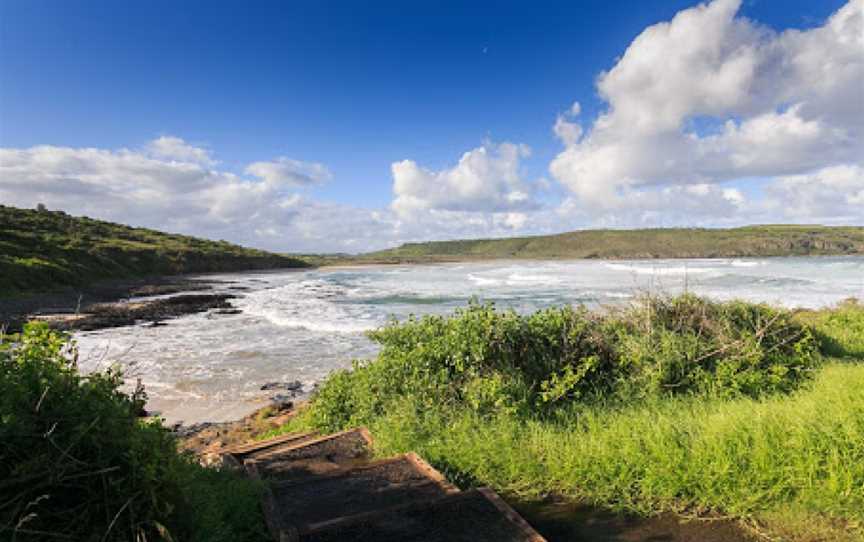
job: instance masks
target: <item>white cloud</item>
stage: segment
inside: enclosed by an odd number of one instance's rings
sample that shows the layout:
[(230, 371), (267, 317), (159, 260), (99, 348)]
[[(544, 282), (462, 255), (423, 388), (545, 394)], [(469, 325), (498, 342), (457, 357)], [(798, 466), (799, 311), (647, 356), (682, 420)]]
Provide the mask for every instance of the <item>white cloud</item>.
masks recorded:
[(842, 165), (827, 167), (811, 173), (778, 177), (767, 189), (769, 196), (768, 203), (774, 211), (786, 219), (799, 220), (803, 218), (814, 222), (843, 224), (860, 223), (864, 217), (864, 167), (855, 165)]
[(736, 15), (741, 0), (718, 0), (679, 12), (671, 21), (646, 28), (630, 45), (615, 66), (598, 77), (598, 93), (609, 105), (582, 136), (578, 125), (559, 115), (554, 130), (566, 147), (551, 163), (550, 172), (585, 206), (615, 208), (619, 199), (651, 186), (679, 186), (687, 184), (717, 183), (749, 176), (795, 175), (835, 165), (860, 163), (864, 152), (864, 88), (864, 0), (852, 0), (820, 27), (804, 31), (792, 30), (778, 33)]
[[(518, 159), (528, 150), (507, 144), (468, 152), (460, 165), (444, 177), (454, 183), (463, 178), (472, 182), (493, 179), (493, 190), (503, 211), (452, 210), (429, 207), (412, 216), (403, 216), (391, 209), (366, 209), (304, 197), (294, 191), (310, 182), (297, 180), (296, 175), (305, 175), (317, 182), (331, 177), (323, 165), (283, 159), (249, 165), (244, 172), (248, 177), (204, 165), (201, 153), (187, 152), (183, 161), (176, 152), (170, 157), (156, 157), (153, 141), (139, 150), (38, 146), (24, 149), (0, 148), (0, 204), (33, 208), (40, 202), (50, 208), (122, 223), (231, 241), (272, 250), (320, 252), (325, 251), (365, 251), (410, 241), (483, 236), (501, 236), (535, 228), (553, 228), (548, 221), (541, 227), (542, 213), (518, 211), (530, 204), (527, 189), (516, 176)], [(467, 195), (469, 203), (482, 205), (486, 187), (480, 186), (457, 194)], [(451, 197), (442, 203), (459, 207)]]
[(685, 226), (726, 226), (740, 224), (743, 216), (751, 214), (751, 207), (739, 190), (732, 188), (721, 188), (715, 185), (705, 183), (682, 186), (651, 187), (643, 189), (624, 188), (620, 195), (603, 206), (587, 206), (577, 198), (573, 197), (564, 200), (556, 211), (562, 220), (567, 219), (582, 226), (617, 228), (670, 227)]
[(209, 151), (203, 148), (194, 146), (189, 144), (181, 138), (170, 136), (162, 136), (148, 143), (146, 149), (151, 156), (158, 159), (179, 160), (177, 161), (196, 163), (207, 165), (214, 165), (216, 162), (212, 159)]
[(411, 160), (405, 160), (391, 164), (394, 199), (391, 208), (403, 219), (416, 219), (421, 213), (431, 211), (505, 212), (529, 209), (535, 206), (530, 194), (532, 187), (522, 179), (520, 160), (530, 155), (528, 146), (509, 143), (496, 144), (488, 142), (481, 146), (464, 153), (455, 167), (435, 171), (424, 168)]
[(582, 134), (582, 127), (576, 122), (570, 121), (581, 113), (581, 106), (578, 101), (573, 103), (567, 112), (558, 115), (553, 129), (555, 134), (565, 146), (572, 146), (577, 144)]
[[(291, 247), (290, 230), (285, 229), (298, 215), (302, 206), (300, 198), (288, 190), (295, 182), (294, 177), (287, 179), (272, 176), (255, 180), (208, 167), (215, 163), (207, 152), (187, 145), (179, 138), (165, 136), (147, 144), (141, 151), (39, 146), (23, 149), (0, 148), (0, 203), (30, 208), (39, 203), (68, 212), (165, 230), (227, 239), (275, 248)], [(256, 232), (284, 232), (286, 237), (279, 240), (254, 238)], [(324, 176), (325, 167), (310, 165), (306, 174)], [(286, 159), (287, 167), (304, 168), (307, 164)]]
[(305, 162), (284, 157), (280, 157), (275, 160), (254, 162), (246, 167), (245, 172), (257, 177), (274, 186), (283, 186), (300, 187), (318, 184), (331, 179), (332, 175), (327, 167), (319, 163)]

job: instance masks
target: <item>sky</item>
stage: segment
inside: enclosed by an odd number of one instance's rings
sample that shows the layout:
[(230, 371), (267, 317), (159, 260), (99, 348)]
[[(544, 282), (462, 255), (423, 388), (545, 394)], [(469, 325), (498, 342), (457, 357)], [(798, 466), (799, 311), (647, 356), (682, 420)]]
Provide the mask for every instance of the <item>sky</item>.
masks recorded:
[(864, 0), (560, 1), (391, 1), (204, 1), (0, 0), (0, 204), (34, 208), (38, 203), (74, 214), (290, 252), (361, 252), (413, 241), (540, 234), (587, 228), (725, 227), (757, 223), (864, 224)]

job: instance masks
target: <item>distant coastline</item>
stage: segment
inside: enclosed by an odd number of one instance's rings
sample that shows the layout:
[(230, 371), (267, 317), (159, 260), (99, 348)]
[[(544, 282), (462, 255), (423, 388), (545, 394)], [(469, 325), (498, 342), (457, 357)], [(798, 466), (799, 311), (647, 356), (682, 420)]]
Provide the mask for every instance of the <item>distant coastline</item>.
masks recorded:
[(395, 248), (351, 256), (347, 255), (320, 256), (312, 259), (317, 265), (400, 264), (468, 261), (540, 259), (545, 260), (601, 259), (615, 260), (662, 259), (693, 259), (789, 257), (864, 255), (864, 227), (805, 225), (763, 225), (726, 229), (679, 228), (627, 230), (584, 230), (551, 235), (490, 239), (462, 240), (407, 243)]
[(834, 256), (864, 256), (864, 227), (807, 225), (759, 225), (728, 229), (676, 228), (626, 230), (583, 230), (557, 234), (507, 238), (440, 241), (409, 243), (394, 248), (358, 254), (280, 254), (244, 247), (229, 243), (173, 234), (69, 215), (60, 211), (34, 210), (0, 206), (0, 298), (89, 287), (103, 280), (135, 279), (176, 275), (295, 268), (422, 264), (518, 260), (599, 260), (705, 259)]

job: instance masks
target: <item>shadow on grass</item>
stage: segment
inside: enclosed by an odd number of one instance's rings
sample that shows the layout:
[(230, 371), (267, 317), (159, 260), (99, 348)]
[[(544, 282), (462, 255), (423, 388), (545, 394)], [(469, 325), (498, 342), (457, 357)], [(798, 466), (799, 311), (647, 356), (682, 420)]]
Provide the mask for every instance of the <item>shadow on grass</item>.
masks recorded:
[(670, 513), (646, 518), (633, 515), (622, 514), (600, 507), (577, 502), (561, 497), (551, 496), (541, 500), (523, 501), (512, 498), (506, 500), (542, 535), (550, 542), (748, 542), (754, 542), (758, 540), (733, 519), (688, 519)]

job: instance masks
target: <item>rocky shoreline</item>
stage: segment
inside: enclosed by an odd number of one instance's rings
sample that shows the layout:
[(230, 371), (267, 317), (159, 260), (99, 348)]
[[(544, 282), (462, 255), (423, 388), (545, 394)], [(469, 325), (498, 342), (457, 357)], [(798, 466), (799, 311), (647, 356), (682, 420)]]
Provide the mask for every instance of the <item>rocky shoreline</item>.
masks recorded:
[(257, 410), (239, 420), (227, 422), (205, 422), (188, 425), (177, 424), (171, 428), (177, 437), (179, 450), (194, 455), (199, 462), (205, 465), (220, 464), (223, 451), (229, 447), (251, 441), (264, 434), (285, 424), (303, 408), (307, 403), (301, 400), (296, 402), (292, 401), (276, 402), (272, 405)]
[(53, 328), (65, 331), (87, 331), (145, 323), (152, 325), (162, 325), (165, 321), (185, 315), (212, 310), (217, 313), (234, 314), (240, 311), (230, 303), (239, 295), (230, 293), (197, 293), (212, 290), (219, 282), (181, 277), (151, 277), (151, 278), (101, 283), (83, 290), (69, 290), (11, 298), (0, 299), (0, 324), (9, 332), (18, 332), (24, 323), (31, 320), (45, 321)]

